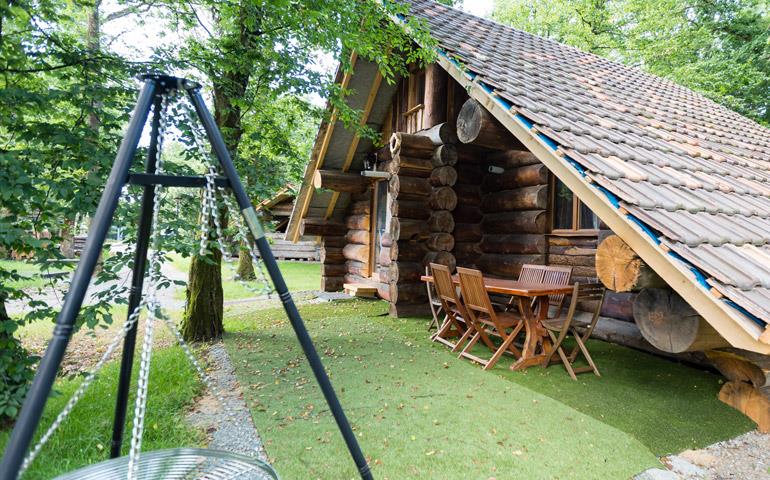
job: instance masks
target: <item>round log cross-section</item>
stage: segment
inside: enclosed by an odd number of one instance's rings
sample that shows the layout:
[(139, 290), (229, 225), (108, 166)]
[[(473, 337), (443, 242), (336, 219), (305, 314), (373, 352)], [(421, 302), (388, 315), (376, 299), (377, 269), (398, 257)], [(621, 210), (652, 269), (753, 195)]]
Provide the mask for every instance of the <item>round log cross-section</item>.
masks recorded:
[(596, 254), (596, 270), (598, 278), (608, 289), (618, 292), (625, 292), (638, 291), (644, 288), (664, 288), (666, 284), (621, 238), (612, 234), (599, 244)]
[(515, 137), (490, 114), (479, 102), (474, 99), (469, 99), (464, 104), (458, 115), (457, 122), (457, 134), (459, 141), (466, 144), (470, 143), (474, 145), (495, 150), (506, 150), (515, 148), (518, 143)]
[(657, 348), (665, 352), (676, 353), (692, 351), (702, 351), (729, 346), (728, 342), (721, 337), (693, 308), (671, 289), (665, 288), (646, 288), (639, 293), (633, 303), (633, 309), (634, 319), (644, 338)]

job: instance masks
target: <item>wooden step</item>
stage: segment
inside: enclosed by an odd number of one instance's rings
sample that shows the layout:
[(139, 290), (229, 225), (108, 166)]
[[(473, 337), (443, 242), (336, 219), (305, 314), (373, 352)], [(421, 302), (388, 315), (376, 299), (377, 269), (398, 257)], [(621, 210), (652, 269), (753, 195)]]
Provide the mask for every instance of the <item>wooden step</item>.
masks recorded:
[(372, 298), (376, 298), (377, 294), (377, 288), (373, 286), (367, 284), (359, 283), (346, 283), (343, 285), (345, 293), (352, 296), (361, 297)]

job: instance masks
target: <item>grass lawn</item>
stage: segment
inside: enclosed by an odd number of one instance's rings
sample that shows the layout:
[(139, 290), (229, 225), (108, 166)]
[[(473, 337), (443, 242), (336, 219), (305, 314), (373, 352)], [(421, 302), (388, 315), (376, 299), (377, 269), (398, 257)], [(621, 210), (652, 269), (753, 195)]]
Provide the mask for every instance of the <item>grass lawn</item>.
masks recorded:
[[(584, 375), (575, 383), (559, 366), (516, 373), (505, 368), (510, 362), (504, 361), (489, 373), (468, 362), (456, 359), (448, 350), (427, 340), (425, 319), (393, 319), (384, 315), (388, 307), (382, 302), (349, 301), (300, 307), (377, 478), (626, 478), (658, 463), (655, 456), (701, 446), (754, 429), (750, 421), (716, 399), (720, 377), (617, 346), (592, 341), (591, 350), (604, 375), (600, 378)], [(226, 320), (226, 343), (256, 423), (277, 470), (285, 478), (356, 478), (355, 470), (290, 327), (279, 309), (232, 314)]]
[[(313, 290), (318, 290), (320, 286), (321, 267), (320, 263), (280, 261), (278, 263), (290, 292), (297, 292)], [(255, 293), (247, 288), (240, 282), (233, 279), (236, 262), (228, 262), (223, 268), (223, 283), (224, 299), (231, 300), (255, 297)], [(189, 269), (190, 258), (185, 258), (177, 254), (170, 255), (173, 267), (186, 274)], [(185, 293), (183, 288), (176, 293), (178, 299), (184, 299)], [(246, 282), (253, 287), (257, 287), (257, 281)]]
[[(105, 366), (103, 373), (91, 386), (86, 395), (77, 405), (70, 416), (50, 440), (25, 476), (24, 479), (48, 479), (67, 471), (108, 459), (119, 359)], [(142, 449), (149, 450), (187, 446), (200, 446), (204, 441), (203, 434), (188, 426), (183, 420), (185, 413), (201, 389), (201, 385), (196, 374), (179, 347), (156, 349), (153, 354), (150, 377), (150, 390)], [(38, 436), (44, 432), (61, 410), (79, 384), (80, 379), (59, 379), (55, 387), (59, 394), (49, 400)], [(126, 454), (129, 445), (133, 402), (132, 397), (124, 450)], [(4, 449), (11, 431), (0, 431), (0, 452)]]
[[(8, 260), (0, 260), (0, 268), (9, 271), (15, 271), (20, 275), (26, 278), (8, 282), (8, 286), (12, 288), (42, 288), (50, 285), (53, 280), (41, 277), (41, 266), (32, 262)], [(62, 271), (58, 269), (56, 271)]]

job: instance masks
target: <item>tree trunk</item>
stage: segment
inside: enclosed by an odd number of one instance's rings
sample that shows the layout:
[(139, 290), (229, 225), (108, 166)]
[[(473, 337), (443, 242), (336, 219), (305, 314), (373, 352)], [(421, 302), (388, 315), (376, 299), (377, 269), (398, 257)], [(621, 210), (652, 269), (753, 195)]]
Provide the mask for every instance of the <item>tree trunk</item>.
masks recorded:
[(238, 264), (236, 274), (239, 279), (247, 281), (254, 280), (256, 277), (254, 268), (250, 254), (248, 249), (243, 247), (239, 249)]
[(460, 142), (497, 150), (504, 150), (516, 148), (519, 144), (518, 140), (503, 126), (475, 99), (469, 99), (464, 104), (457, 117), (457, 135)]
[(436, 62), (427, 66), (425, 70), (424, 104), (423, 119), (423, 124), (425, 128), (429, 128), (446, 121), (447, 110), (446, 105), (448, 78), (447, 72)]
[(193, 256), (190, 263), (189, 280), (186, 293), (187, 305), (180, 327), (183, 337), (187, 341), (204, 341), (218, 338), (224, 333), (223, 320), (223, 294), (221, 272), (221, 253), (217, 250), (213, 250), (211, 257)]

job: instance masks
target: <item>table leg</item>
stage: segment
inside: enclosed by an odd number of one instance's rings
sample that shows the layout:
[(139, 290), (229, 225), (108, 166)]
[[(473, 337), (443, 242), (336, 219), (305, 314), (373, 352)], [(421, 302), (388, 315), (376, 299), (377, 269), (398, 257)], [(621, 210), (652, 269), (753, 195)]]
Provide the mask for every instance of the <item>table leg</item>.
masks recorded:
[[(532, 308), (530, 298), (524, 297), (519, 297), (519, 307), (525, 324), (526, 334), (521, 358), (511, 365), (511, 370), (520, 370), (530, 366), (539, 365), (543, 360), (545, 356), (545, 351), (549, 350), (547, 344), (547, 336), (545, 331), (540, 324), (541, 320), (547, 317), (548, 307), (548, 296), (538, 297), (538, 307), (536, 312)], [(537, 352), (540, 345), (541, 352)]]

